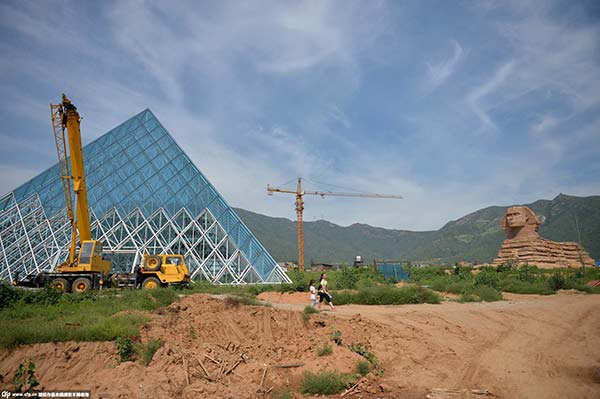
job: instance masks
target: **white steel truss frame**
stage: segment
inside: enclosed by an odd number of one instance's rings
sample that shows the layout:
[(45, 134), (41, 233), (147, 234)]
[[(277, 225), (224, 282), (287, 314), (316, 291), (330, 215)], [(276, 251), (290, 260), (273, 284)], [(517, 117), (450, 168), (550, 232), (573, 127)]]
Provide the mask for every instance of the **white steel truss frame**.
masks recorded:
[[(291, 283), (290, 279), (279, 265), (275, 265), (266, 275), (259, 273), (221, 226), (209, 209), (205, 209), (195, 218), (183, 207), (172, 218), (163, 207), (158, 209), (147, 218), (139, 207), (123, 217), (116, 208), (112, 208), (99, 217), (90, 209), (92, 237), (103, 242), (105, 254), (113, 260), (113, 271), (132, 271), (142, 261), (144, 253), (181, 253), (185, 258), (190, 270), (192, 280), (202, 280), (217, 284)], [(38, 194), (34, 194), (17, 203), (12, 192), (0, 199), (0, 280), (12, 281), (18, 271), (20, 276), (52, 270), (67, 257), (70, 243), (70, 227), (65, 210), (49, 219), (46, 215)]]

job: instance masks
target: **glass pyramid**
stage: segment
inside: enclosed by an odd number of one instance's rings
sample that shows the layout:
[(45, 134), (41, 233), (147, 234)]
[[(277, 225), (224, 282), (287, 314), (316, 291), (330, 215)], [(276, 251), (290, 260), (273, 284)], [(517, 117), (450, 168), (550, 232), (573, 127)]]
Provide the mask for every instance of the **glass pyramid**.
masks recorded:
[[(132, 270), (140, 260), (143, 253), (175, 252), (185, 254), (193, 278), (219, 283), (290, 282), (285, 273), (209, 181), (176, 143), (150, 110), (146, 109), (87, 145), (83, 148), (92, 226), (93, 237), (104, 241), (105, 251), (113, 261), (113, 271)], [(68, 255), (69, 227), (66, 218), (64, 195), (60, 181), (58, 163), (0, 199), (0, 279), (12, 279), (15, 271), (26, 273), (51, 269)]]

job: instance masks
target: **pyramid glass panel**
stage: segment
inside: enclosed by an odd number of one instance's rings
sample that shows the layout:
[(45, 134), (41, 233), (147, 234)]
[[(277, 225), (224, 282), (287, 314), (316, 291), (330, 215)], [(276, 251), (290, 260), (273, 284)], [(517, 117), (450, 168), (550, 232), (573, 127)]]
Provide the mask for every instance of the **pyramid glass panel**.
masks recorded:
[[(93, 236), (103, 241), (105, 254), (113, 261), (113, 271), (131, 271), (142, 261), (144, 253), (178, 252), (184, 255), (193, 279), (230, 284), (290, 282), (289, 278), (220, 194), (177, 144), (151, 111), (147, 109), (83, 147)], [(12, 281), (17, 271), (21, 276), (34, 272), (51, 271), (68, 256), (70, 233), (58, 165), (54, 166), (0, 198), (0, 279)]]

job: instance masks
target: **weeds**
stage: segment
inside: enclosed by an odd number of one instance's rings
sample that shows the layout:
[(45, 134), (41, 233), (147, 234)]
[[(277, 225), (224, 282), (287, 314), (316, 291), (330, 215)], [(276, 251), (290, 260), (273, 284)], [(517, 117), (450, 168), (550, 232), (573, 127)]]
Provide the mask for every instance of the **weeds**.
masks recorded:
[(245, 295), (228, 295), (224, 300), (226, 309), (227, 308), (237, 307), (241, 305), (252, 306), (260, 306), (269, 307), (273, 306), (270, 303), (264, 302), (252, 297)]
[(144, 366), (148, 366), (151, 362), (156, 352), (163, 344), (160, 339), (150, 341), (144, 345), (140, 345), (137, 349), (141, 356), (141, 361)]
[(305, 307), (302, 314), (303, 320), (307, 321), (311, 319), (312, 314), (319, 313), (319, 311), (315, 308), (312, 306), (305, 306)]
[(356, 364), (355, 369), (357, 373), (363, 376), (366, 376), (371, 370), (371, 363), (365, 360), (358, 360)]
[(16, 370), (15, 375), (13, 381), (15, 392), (20, 393), (25, 389), (25, 392), (30, 393), (39, 383), (35, 375), (35, 370), (36, 366), (34, 362), (29, 361), (26, 368), (24, 362), (20, 363)]
[(119, 357), (120, 362), (132, 361), (135, 355), (135, 351), (133, 342), (130, 337), (118, 337), (116, 342), (117, 346), (117, 350)]
[(424, 287), (416, 286), (394, 287), (396, 286), (375, 286), (362, 289), (357, 292), (347, 291), (335, 292), (335, 301), (337, 305), (352, 304), (375, 305), (406, 304), (431, 303), (439, 303), (440, 299), (439, 295), (433, 291)]
[(301, 391), (303, 394), (316, 395), (329, 395), (336, 394), (341, 392), (357, 379), (354, 375), (339, 373), (335, 371), (325, 371), (317, 373), (305, 372), (302, 378), (301, 385)]
[(337, 344), (339, 346), (343, 345), (342, 344), (342, 335), (341, 331), (337, 330), (333, 332), (332, 331), (331, 337), (330, 335), (331, 340)]
[(321, 347), (317, 348), (317, 355), (320, 356), (324, 356), (331, 355), (333, 352), (331, 345), (327, 344), (325, 344)]

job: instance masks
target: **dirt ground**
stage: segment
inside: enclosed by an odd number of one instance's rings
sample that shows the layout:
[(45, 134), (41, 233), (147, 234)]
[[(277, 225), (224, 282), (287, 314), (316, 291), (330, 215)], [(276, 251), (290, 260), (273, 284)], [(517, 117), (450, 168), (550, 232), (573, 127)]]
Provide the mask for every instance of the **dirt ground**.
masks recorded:
[[(65, 343), (32, 345), (0, 351), (0, 373), (6, 376), (1, 388), (8, 389), (16, 366), (25, 359), (34, 361), (37, 367), (36, 375), (44, 389), (91, 389), (94, 398), (271, 398), (291, 387), (296, 397), (300, 397), (300, 382), (303, 372), (333, 369), (343, 372), (353, 372), (356, 362), (363, 358), (346, 347), (351, 343), (367, 345), (378, 358), (384, 370), (383, 375), (369, 374), (346, 398), (438, 398), (435, 389), (489, 391), (489, 397), (512, 398), (600, 398), (600, 295), (587, 295), (565, 292), (551, 296), (515, 295), (505, 294), (506, 301), (490, 303), (467, 303), (445, 302), (439, 305), (369, 306), (339, 305), (335, 312), (325, 310), (305, 321), (301, 311), (308, 301), (308, 294), (263, 293), (259, 298), (273, 302), (273, 307), (246, 306), (203, 295), (191, 296), (153, 314), (152, 321), (141, 330), (141, 343), (160, 338), (164, 343), (147, 368), (138, 362), (119, 363), (115, 343)], [(318, 357), (315, 349), (326, 343), (333, 344), (333, 355)], [(337, 346), (329, 339), (334, 330), (342, 331), (343, 346)], [(465, 394), (451, 397), (472, 397)]]

